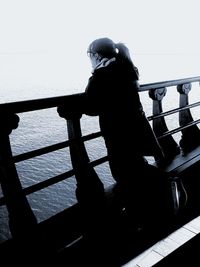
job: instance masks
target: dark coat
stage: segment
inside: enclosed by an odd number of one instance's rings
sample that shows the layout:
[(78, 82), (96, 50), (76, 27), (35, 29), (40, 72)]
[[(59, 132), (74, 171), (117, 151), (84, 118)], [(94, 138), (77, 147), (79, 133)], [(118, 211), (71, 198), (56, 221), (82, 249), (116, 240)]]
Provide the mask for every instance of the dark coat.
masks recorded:
[(168, 176), (155, 167), (147, 163), (143, 156), (148, 155), (162, 155), (161, 150), (149, 123), (143, 111), (138, 92), (138, 83), (134, 71), (115, 61), (106, 66), (95, 70), (93, 74), (90, 78), (85, 93), (86, 109), (85, 113), (89, 115), (98, 115), (101, 129), (107, 149), (111, 173), (116, 182), (115, 193), (119, 195), (126, 205), (126, 209), (137, 216), (149, 218), (154, 210), (156, 214), (162, 210), (166, 212), (169, 207), (171, 208), (171, 194)]
[[(107, 66), (95, 70), (93, 74), (89, 79), (89, 81), (85, 91), (86, 96), (87, 108), (86, 114), (91, 115), (99, 115), (100, 127), (109, 153), (122, 153), (120, 157), (127, 154), (132, 155), (136, 158), (149, 154), (153, 155), (153, 153), (160, 150), (152, 132), (149, 124), (145, 116), (139, 97), (138, 89), (139, 85), (135, 76), (135, 72), (130, 67), (128, 68), (124, 65), (114, 61)], [(155, 151), (149, 151), (153, 149)]]

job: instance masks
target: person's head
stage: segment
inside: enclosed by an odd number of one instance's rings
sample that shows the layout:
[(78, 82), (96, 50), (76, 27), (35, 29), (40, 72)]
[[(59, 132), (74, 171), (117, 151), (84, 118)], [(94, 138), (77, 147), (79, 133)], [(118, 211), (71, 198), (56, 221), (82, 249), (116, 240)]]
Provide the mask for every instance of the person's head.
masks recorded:
[(104, 58), (106, 58), (110, 59), (114, 57), (118, 60), (119, 60), (123, 63), (127, 64), (131, 67), (135, 68), (130, 55), (129, 50), (125, 44), (121, 43), (115, 43), (109, 38), (105, 37), (103, 38), (99, 38), (95, 40), (91, 43), (90, 44), (88, 48), (87, 53), (89, 55), (93, 68)]
[(115, 56), (116, 55), (116, 51), (115, 44), (111, 39), (107, 38), (101, 38), (94, 40), (89, 46), (87, 52), (87, 53), (90, 58), (93, 69), (94, 68), (104, 58), (108, 58), (109, 59)]
[(104, 37), (106, 38), (100, 38), (95, 40), (90, 44), (88, 48), (87, 53), (92, 55), (97, 53), (100, 57), (105, 58), (111, 58), (116, 55), (116, 49), (115, 44), (111, 39)]

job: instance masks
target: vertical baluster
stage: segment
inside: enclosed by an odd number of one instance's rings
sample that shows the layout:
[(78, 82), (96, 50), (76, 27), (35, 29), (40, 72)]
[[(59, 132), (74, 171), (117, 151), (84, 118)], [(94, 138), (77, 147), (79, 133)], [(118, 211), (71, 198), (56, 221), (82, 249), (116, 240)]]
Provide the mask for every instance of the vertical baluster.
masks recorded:
[[(199, 145), (200, 145), (200, 133), (199, 129), (197, 125), (194, 125), (182, 130), (182, 136), (180, 141), (180, 145), (184, 153), (185, 152), (189, 151), (192, 149)], [(189, 93), (192, 87), (190, 82), (186, 84), (178, 85), (176, 90), (180, 93), (179, 104), (180, 108), (185, 107), (188, 105), (189, 101)], [(191, 114), (190, 109), (184, 109), (186, 110), (181, 110), (179, 113), (179, 122), (180, 126), (184, 126), (188, 124), (189, 123), (193, 122), (193, 118)]]
[(103, 184), (96, 173), (92, 166), (89, 165), (89, 160), (87, 152), (84, 143), (81, 139), (82, 134), (81, 129), (80, 119), (81, 117), (81, 113), (77, 113), (67, 114), (60, 109), (59, 114), (61, 117), (65, 118), (67, 122), (68, 136), (71, 141), (70, 150), (72, 165), (74, 169), (77, 183), (76, 195), (78, 200), (80, 204), (88, 205), (91, 206), (91, 204), (97, 202), (102, 201), (102, 197), (104, 196), (104, 188)]
[(0, 145), (0, 180), (2, 188), (3, 193), (5, 198), (8, 212), (9, 216), (9, 224), (11, 233), (13, 236), (20, 236), (22, 235), (36, 225), (37, 221), (30, 207), (26, 197), (23, 192), (22, 188), (12, 156), (12, 153), (10, 144), (9, 135), (12, 131), (14, 129), (18, 127), (19, 117), (14, 114), (1, 114)]
[[(176, 155), (180, 152), (180, 148), (179, 147), (171, 135), (158, 139), (158, 140), (163, 150), (165, 157), (168, 158), (172, 156)], [(162, 113), (163, 112), (162, 105), (162, 100), (163, 98), (166, 94), (166, 89), (165, 87), (163, 88), (156, 89), (154, 90), (150, 90), (149, 93), (150, 98), (153, 100), (153, 115), (157, 115)], [(153, 120), (153, 129), (157, 137), (162, 136), (162, 134), (163, 134), (168, 131), (164, 116)]]
[[(99, 178), (97, 174), (91, 165), (89, 165), (89, 160), (87, 152), (84, 143), (81, 139), (82, 134), (80, 121), (81, 113), (66, 113), (63, 108), (59, 107), (58, 110), (59, 115), (67, 120), (68, 137), (71, 142), (70, 146), (70, 150), (72, 165), (75, 172), (75, 177), (77, 182), (76, 195), (78, 202), (80, 205), (81, 219), (84, 230), (87, 236), (93, 237), (97, 238), (97, 232), (100, 238), (103, 227), (106, 222), (105, 217), (105, 201), (104, 188), (103, 184)], [(96, 231), (98, 228), (98, 232)]]

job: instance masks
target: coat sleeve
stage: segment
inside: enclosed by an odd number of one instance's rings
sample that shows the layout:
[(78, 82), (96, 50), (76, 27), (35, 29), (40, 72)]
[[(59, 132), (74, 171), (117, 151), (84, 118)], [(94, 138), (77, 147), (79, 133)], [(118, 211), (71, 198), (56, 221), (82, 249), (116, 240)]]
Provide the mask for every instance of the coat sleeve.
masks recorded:
[(98, 79), (99, 78), (95, 76), (91, 76), (89, 79), (87, 86), (85, 90), (85, 108), (84, 112), (86, 115), (95, 116), (99, 115), (104, 107), (104, 100), (106, 100), (105, 91), (105, 85), (102, 84), (102, 80)]

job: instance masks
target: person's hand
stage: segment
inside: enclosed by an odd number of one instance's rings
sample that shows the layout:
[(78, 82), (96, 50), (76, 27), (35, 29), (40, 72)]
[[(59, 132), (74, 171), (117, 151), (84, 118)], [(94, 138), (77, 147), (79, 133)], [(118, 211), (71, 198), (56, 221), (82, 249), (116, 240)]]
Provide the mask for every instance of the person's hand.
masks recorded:
[(57, 111), (60, 117), (64, 118), (68, 120), (72, 119), (81, 118), (82, 114), (80, 111), (70, 111), (66, 108), (68, 107), (63, 105), (62, 106), (58, 106), (57, 109)]
[(17, 128), (19, 123), (19, 116), (13, 113), (14, 114), (10, 113), (5, 113), (7, 114), (2, 113), (1, 115), (0, 113), (1, 129), (1, 133), (4, 133), (9, 134), (13, 131), (12, 130)]

